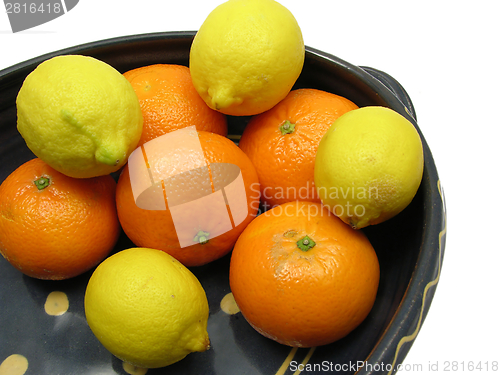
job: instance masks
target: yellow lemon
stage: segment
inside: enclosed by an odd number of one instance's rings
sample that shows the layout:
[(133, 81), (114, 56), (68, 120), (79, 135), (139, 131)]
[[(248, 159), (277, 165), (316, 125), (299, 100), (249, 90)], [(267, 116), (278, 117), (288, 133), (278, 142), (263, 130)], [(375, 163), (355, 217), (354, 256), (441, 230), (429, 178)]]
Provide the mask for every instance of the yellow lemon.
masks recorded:
[(207, 17), (194, 38), (190, 52), (190, 69), (194, 85), (200, 95), (210, 107), (228, 115), (254, 115), (270, 109), (285, 97), (293, 86), (300, 74), (304, 63), (305, 49), (301, 30), (295, 18), (289, 10), (274, 0), (230, 0), (215, 8)]
[(384, 107), (372, 106), (353, 110), (339, 117), (324, 135), (318, 147), (315, 163), (314, 176), (318, 194), (325, 205), (346, 223), (357, 229), (383, 222), (393, 217), (407, 207), (414, 197), (421, 182), (423, 171), (423, 148), (419, 134), (411, 122), (397, 112)]
[(202, 352), (208, 349), (210, 344), (207, 329), (209, 309), (205, 292), (195, 275), (173, 257), (159, 250), (144, 248), (131, 248), (117, 253), (106, 259), (96, 268), (88, 283), (85, 296), (85, 312), (88, 325), (103, 346), (120, 359), (132, 365), (143, 368), (154, 368), (163, 367), (179, 361), (191, 352)]
[(131, 85), (125, 77), (112, 67), (104, 62), (94, 58), (80, 55), (67, 55), (52, 58), (43, 62), (27, 76), (17, 96), (17, 126), (27, 145), (34, 154), (58, 171), (71, 177), (84, 178), (108, 174), (118, 170), (125, 164), (129, 155), (136, 147), (142, 132), (143, 119), (138, 99)]

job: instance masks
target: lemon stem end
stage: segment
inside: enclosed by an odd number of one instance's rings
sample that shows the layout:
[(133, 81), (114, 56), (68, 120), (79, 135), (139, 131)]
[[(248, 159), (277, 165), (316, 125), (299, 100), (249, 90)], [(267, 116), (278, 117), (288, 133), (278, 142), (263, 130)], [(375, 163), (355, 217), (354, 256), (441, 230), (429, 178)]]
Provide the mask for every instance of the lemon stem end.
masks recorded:
[(97, 161), (100, 163), (105, 164), (111, 166), (115, 166), (119, 164), (121, 160), (114, 157), (113, 153), (104, 147), (101, 146), (96, 152), (95, 156)]
[(89, 138), (97, 149), (95, 156), (96, 160), (100, 163), (105, 164), (111, 166), (116, 166), (120, 164), (120, 159), (115, 157), (113, 152), (112, 152), (104, 145), (102, 143), (95, 134), (78, 121), (75, 116), (70, 110), (66, 109), (61, 109), (60, 114), (61, 118), (67, 123), (72, 126), (76, 129), (82, 134)]

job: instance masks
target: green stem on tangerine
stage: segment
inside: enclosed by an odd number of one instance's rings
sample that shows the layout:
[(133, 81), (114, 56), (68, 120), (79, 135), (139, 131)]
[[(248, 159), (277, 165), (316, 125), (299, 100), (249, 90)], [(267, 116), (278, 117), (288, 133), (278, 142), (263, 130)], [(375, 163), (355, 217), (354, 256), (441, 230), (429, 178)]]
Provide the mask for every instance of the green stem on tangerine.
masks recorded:
[(201, 230), (196, 234), (196, 235), (193, 240), (203, 245), (204, 243), (205, 245), (208, 241), (208, 238), (210, 234), (211, 233)]
[(298, 241), (297, 242), (297, 247), (303, 251), (307, 251), (314, 247), (317, 244), (307, 235)]
[(289, 134), (293, 132), (295, 128), (295, 124), (293, 124), (288, 120), (286, 120), (280, 127), (281, 134), (284, 135)]
[(42, 190), (49, 186), (51, 181), (50, 182), (50, 178), (42, 176), (43, 177), (41, 177), (34, 181), (34, 183), (38, 189), (38, 190)]

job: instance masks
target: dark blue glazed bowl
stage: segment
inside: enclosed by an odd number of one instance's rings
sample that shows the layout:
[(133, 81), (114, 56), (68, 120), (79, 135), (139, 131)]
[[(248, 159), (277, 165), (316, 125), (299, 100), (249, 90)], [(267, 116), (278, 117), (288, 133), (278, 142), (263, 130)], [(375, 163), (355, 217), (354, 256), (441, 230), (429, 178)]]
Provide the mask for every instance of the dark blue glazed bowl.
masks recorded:
[[(307, 47), (304, 69), (294, 88), (317, 88), (347, 97), (359, 106), (376, 105), (387, 106), (407, 117), (418, 130), (423, 142), (425, 163), (422, 183), (412, 203), (401, 213), (387, 222), (364, 229), (378, 254), (381, 270), (381, 280), (375, 305), (366, 320), (347, 337), (333, 344), (310, 349), (292, 349), (265, 338), (251, 328), (240, 314), (228, 315), (220, 309), (220, 301), (229, 291), (228, 272), (230, 255), (208, 265), (191, 269), (205, 288), (210, 306), (208, 329), (213, 347), (207, 352), (191, 354), (180, 362), (165, 368), (149, 370), (147, 374), (228, 374), (259, 374), (274, 375), (291, 374), (300, 369), (305, 369), (301, 374), (380, 374), (394, 374), (409, 350), (423, 323), (431, 303), (439, 278), (444, 252), (446, 229), (445, 207), (442, 189), (430, 150), (417, 125), (415, 112), (410, 99), (401, 85), (386, 73), (371, 68), (354, 66), (332, 55)], [(1, 257), (0, 262), (0, 362), (12, 354), (23, 354), (29, 361), (28, 375), (79, 374), (126, 374), (121, 362), (104, 349), (86, 324), (83, 303), (85, 289), (92, 271), (68, 281), (40, 281), (23, 275)], [(86, 44), (44, 55), (0, 71), (0, 182), (23, 163), (34, 157), (17, 131), (15, 99), (25, 77), (41, 62), (56, 55), (69, 54), (89, 55), (104, 61), (122, 72), (141, 66), (157, 63), (188, 64), (190, 46), (195, 32), (169, 32), (122, 37)], [(70, 305), (68, 312), (60, 316), (48, 316), (43, 305), (48, 294), (55, 290), (68, 294)], [(244, 117), (229, 117), (229, 134), (241, 134), (248, 120)], [(135, 246), (123, 233), (114, 251)]]

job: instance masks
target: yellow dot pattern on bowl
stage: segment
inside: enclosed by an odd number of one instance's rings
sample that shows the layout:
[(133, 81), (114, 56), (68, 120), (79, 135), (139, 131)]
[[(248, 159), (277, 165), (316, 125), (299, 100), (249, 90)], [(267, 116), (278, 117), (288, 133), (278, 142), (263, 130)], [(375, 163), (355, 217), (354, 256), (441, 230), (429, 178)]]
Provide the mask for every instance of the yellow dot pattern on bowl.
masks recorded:
[(137, 367), (128, 363), (124, 362), (123, 363), (123, 368), (126, 373), (132, 375), (145, 375), (149, 369)]
[(0, 365), (0, 375), (24, 375), (28, 368), (28, 362), (27, 358), (22, 355), (18, 354), (12, 354), (3, 361)]
[[(69, 308), (69, 302), (68, 297), (64, 292), (58, 291), (52, 291), (47, 297), (44, 307), (47, 314), (53, 316), (60, 316), (67, 312)], [(3, 361), (0, 365), (0, 375), (24, 375), (28, 368), (28, 362), (27, 358), (19, 354), (12, 354)], [(222, 299), (220, 303), (220, 307), (223, 312), (229, 315), (234, 315), (241, 312), (234, 298), (233, 294), (229, 291)], [(145, 375), (149, 369), (137, 367), (126, 362), (122, 362), (123, 370), (130, 375)], [(291, 361), (299, 348), (292, 348), (289, 354), (275, 375), (283, 375), (287, 370)], [(302, 363), (304, 365), (308, 362), (315, 348), (310, 348), (309, 352)], [(293, 375), (299, 375), (298, 371)]]
[(47, 298), (44, 306), (45, 310), (48, 315), (57, 316), (64, 314), (68, 310), (69, 306), (69, 301), (67, 295), (63, 292), (58, 291), (54, 291), (49, 294)]
[(221, 310), (230, 315), (233, 315), (239, 312), (240, 310), (236, 302), (232, 293), (228, 293), (222, 299), (220, 304)]

